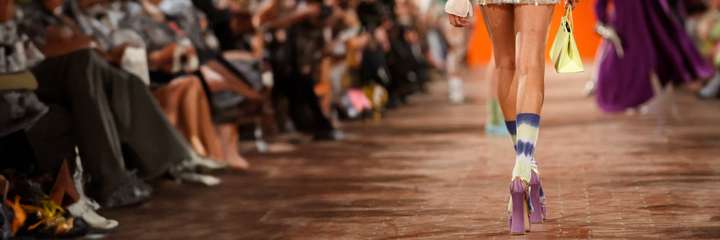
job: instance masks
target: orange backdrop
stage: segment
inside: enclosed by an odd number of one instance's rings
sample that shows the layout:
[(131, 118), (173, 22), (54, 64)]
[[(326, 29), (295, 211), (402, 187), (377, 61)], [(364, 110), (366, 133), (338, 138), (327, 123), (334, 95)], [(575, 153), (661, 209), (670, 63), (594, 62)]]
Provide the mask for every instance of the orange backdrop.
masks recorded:
[[(593, 10), (594, 6), (594, 1), (582, 1), (576, 8), (573, 13), (575, 26), (575, 36), (580, 52), (584, 59), (591, 60), (593, 59), (597, 48), (600, 43), (600, 37), (594, 32), (595, 20), (595, 15)], [(476, 8), (475, 21), (475, 27), (472, 31), (469, 41), (468, 52), (468, 62), (471, 67), (478, 67), (487, 64), (490, 59), (492, 51), (491, 43), (486, 30), (480, 10)], [(550, 33), (548, 41), (548, 49), (557, 30), (561, 16), (563, 13), (563, 4), (557, 4), (550, 29)]]

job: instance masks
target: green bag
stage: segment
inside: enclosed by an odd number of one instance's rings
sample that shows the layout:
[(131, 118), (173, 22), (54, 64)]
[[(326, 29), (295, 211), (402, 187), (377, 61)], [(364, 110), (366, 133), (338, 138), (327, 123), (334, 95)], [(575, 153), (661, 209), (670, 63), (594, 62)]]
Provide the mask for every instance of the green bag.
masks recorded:
[(561, 20), (560, 25), (551, 48), (550, 51), (550, 57), (555, 69), (559, 73), (575, 73), (584, 71), (583, 62), (578, 49), (573, 33), (572, 9), (569, 6)]

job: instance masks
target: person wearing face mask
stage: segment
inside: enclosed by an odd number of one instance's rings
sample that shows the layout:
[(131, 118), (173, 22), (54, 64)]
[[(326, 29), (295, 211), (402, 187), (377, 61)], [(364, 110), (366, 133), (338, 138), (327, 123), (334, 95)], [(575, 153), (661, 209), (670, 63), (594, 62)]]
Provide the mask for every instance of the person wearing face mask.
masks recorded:
[[(41, 100), (51, 105), (51, 114), (54, 110), (70, 121), (65, 124), (72, 126), (71, 139), (77, 144), (82, 161), (91, 179), (87, 186), (88, 194), (98, 200), (103, 206), (114, 207), (130, 205), (142, 202), (149, 198), (152, 189), (139, 178), (152, 179), (169, 174), (182, 180), (195, 181), (209, 185), (216, 185), (220, 180), (210, 176), (196, 174), (194, 170), (199, 167), (212, 167), (191, 150), (180, 134), (173, 128), (164, 116), (146, 87), (138, 77), (111, 66), (93, 47), (92, 39), (85, 35), (66, 15), (55, 15), (62, 1), (48, 0), (36, 0), (25, 8), (26, 17), (21, 27), (48, 58), (32, 69), (40, 84), (37, 93)], [(30, 132), (31, 142), (41, 158), (50, 161), (59, 155), (48, 147), (59, 141), (39, 130)], [(59, 122), (47, 122), (33, 128), (52, 130)], [(86, 40), (83, 45), (79, 40)], [(138, 170), (133, 173), (129, 169)]]

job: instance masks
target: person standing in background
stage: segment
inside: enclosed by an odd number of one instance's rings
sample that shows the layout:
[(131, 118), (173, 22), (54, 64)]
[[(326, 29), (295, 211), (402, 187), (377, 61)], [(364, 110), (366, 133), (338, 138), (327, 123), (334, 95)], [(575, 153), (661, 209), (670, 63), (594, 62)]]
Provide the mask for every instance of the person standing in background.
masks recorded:
[(654, 109), (668, 101), (667, 94), (661, 94), (663, 86), (668, 91), (672, 90), (672, 85), (683, 84), (710, 77), (713, 71), (711, 66), (702, 58), (682, 25), (674, 16), (666, 0), (649, 0), (627, 1), (599, 0), (595, 3), (598, 20), (598, 33), (606, 40), (598, 64), (597, 103), (602, 110), (608, 112), (619, 112), (639, 107), (655, 96), (657, 101), (650, 105)]

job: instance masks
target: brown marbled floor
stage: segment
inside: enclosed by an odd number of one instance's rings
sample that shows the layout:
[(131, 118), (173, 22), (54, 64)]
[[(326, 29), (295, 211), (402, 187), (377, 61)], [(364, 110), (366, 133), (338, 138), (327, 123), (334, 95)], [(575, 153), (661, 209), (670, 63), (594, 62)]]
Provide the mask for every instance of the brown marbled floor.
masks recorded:
[[(214, 189), (165, 181), (157, 185), (154, 199), (141, 207), (104, 212), (122, 223), (120, 229), (107, 237), (113, 239), (470, 239), (509, 238), (505, 210), (513, 156), (509, 139), (484, 136), (483, 129), (484, 111), (482, 81), (474, 81), (466, 87), (474, 100), (469, 104), (457, 106), (446, 104), (443, 84), (436, 84), (431, 95), (414, 98), (411, 105), (392, 112), (383, 121), (345, 124), (349, 139), (339, 143), (301, 143), (293, 153), (247, 154), (253, 165), (252, 171), (244, 174), (221, 173), (224, 184)], [(699, 102), (687, 94), (680, 99), (681, 119), (662, 123), (644, 116), (606, 115), (599, 112), (591, 99), (582, 96), (581, 89), (588, 74), (561, 77), (551, 74), (548, 81), (547, 98), (537, 155), (547, 195), (550, 219), (543, 225), (533, 225), (531, 234), (514, 238), (544, 239), (565, 238), (605, 238), (720, 239), (720, 102)]]

